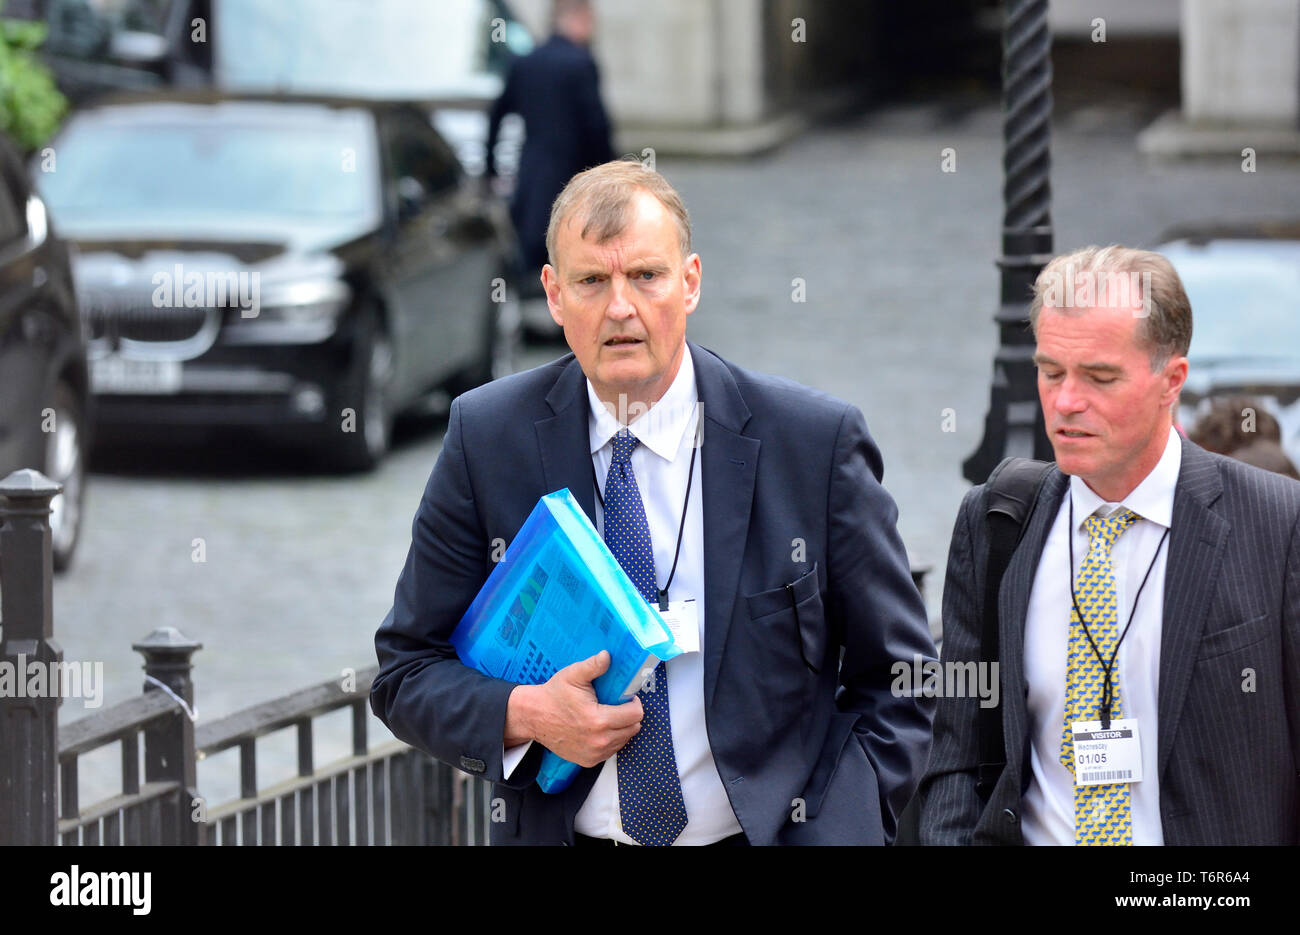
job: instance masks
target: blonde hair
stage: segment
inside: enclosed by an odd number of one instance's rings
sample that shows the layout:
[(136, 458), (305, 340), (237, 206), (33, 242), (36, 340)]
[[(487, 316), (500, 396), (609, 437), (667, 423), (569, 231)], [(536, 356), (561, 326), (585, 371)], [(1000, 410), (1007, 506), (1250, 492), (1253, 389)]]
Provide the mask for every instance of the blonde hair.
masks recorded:
[(605, 163), (577, 174), (568, 183), (553, 203), (546, 236), (548, 262), (555, 266), (555, 246), (559, 228), (573, 214), (581, 212), (585, 220), (580, 235), (584, 239), (594, 234), (597, 243), (603, 243), (621, 234), (629, 224), (631, 203), (637, 191), (645, 191), (652, 195), (663, 205), (675, 222), (683, 258), (690, 254), (691, 234), (689, 215), (679, 194), (661, 174), (636, 160), (629, 158)]

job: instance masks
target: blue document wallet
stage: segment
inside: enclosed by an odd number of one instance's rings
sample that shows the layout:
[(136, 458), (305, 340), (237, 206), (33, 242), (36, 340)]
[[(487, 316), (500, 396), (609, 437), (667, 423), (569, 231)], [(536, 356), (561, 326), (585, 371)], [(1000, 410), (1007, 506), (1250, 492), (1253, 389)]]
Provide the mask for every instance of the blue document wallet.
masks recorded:
[[(631, 699), (660, 662), (678, 656), (681, 651), (657, 610), (641, 596), (567, 488), (541, 498), (453, 632), (451, 641), (462, 662), (487, 675), (523, 684), (542, 684), (561, 668), (607, 650), (611, 659), (609, 669), (592, 683), (599, 702), (614, 705)], [(580, 767), (546, 750), (536, 780), (546, 793), (562, 792), (578, 774)]]

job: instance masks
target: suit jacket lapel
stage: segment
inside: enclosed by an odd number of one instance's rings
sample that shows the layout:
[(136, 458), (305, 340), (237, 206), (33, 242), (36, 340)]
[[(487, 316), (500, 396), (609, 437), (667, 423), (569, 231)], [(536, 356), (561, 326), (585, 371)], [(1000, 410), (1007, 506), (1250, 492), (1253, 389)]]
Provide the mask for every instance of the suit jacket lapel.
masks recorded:
[(706, 708), (711, 705), (736, 600), (753, 499), (760, 440), (740, 434), (751, 415), (729, 370), (714, 354), (688, 341), (694, 363), (703, 431), (700, 453), (702, 476), (705, 597), (704, 682)]
[(589, 416), (585, 376), (575, 357), (562, 372), (545, 400), (556, 415), (534, 422), (547, 494), (567, 487), (595, 525), (595, 500), (594, 477), (590, 449)]
[(1055, 468), (1047, 477), (1016, 551), (1007, 567), (999, 593), (999, 639), (1004, 735), (1009, 767), (1019, 771), (1027, 737), (1027, 685), (1024, 662), (1025, 623), (1033, 585), (1046, 540), (1069, 488), (1068, 477)]
[(1211, 508), (1222, 492), (1221, 478), (1214, 460), (1203, 449), (1183, 439), (1182, 459), (1174, 500), (1166, 564), (1158, 690), (1158, 775), (1163, 779), (1190, 680), (1198, 646), (1216, 583), (1217, 573), (1230, 524)]

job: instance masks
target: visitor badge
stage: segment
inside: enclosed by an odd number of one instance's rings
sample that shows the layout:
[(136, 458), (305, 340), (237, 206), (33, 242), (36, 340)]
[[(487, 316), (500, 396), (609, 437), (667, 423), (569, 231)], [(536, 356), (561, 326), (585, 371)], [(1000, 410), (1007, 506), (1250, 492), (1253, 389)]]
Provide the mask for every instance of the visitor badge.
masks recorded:
[(681, 649), (683, 654), (700, 651), (700, 642), (697, 606), (695, 598), (670, 602), (666, 611), (659, 609), (659, 614), (672, 633), (675, 642)]
[(1142, 780), (1142, 766), (1137, 718), (1117, 718), (1111, 720), (1109, 729), (1103, 730), (1101, 721), (1079, 721), (1072, 724), (1076, 786), (1090, 786), (1137, 782)]

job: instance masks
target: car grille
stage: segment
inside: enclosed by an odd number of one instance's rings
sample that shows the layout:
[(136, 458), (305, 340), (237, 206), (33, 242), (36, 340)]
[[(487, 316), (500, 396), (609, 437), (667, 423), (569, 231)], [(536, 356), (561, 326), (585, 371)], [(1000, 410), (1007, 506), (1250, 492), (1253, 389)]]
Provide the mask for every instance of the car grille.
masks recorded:
[(182, 307), (154, 307), (149, 294), (126, 296), (97, 294), (81, 296), (81, 307), (88, 340), (93, 347), (105, 350), (119, 349), (124, 341), (161, 350), (167, 346), (188, 351), (183, 356), (194, 356), (210, 347), (223, 315), (222, 309)]

